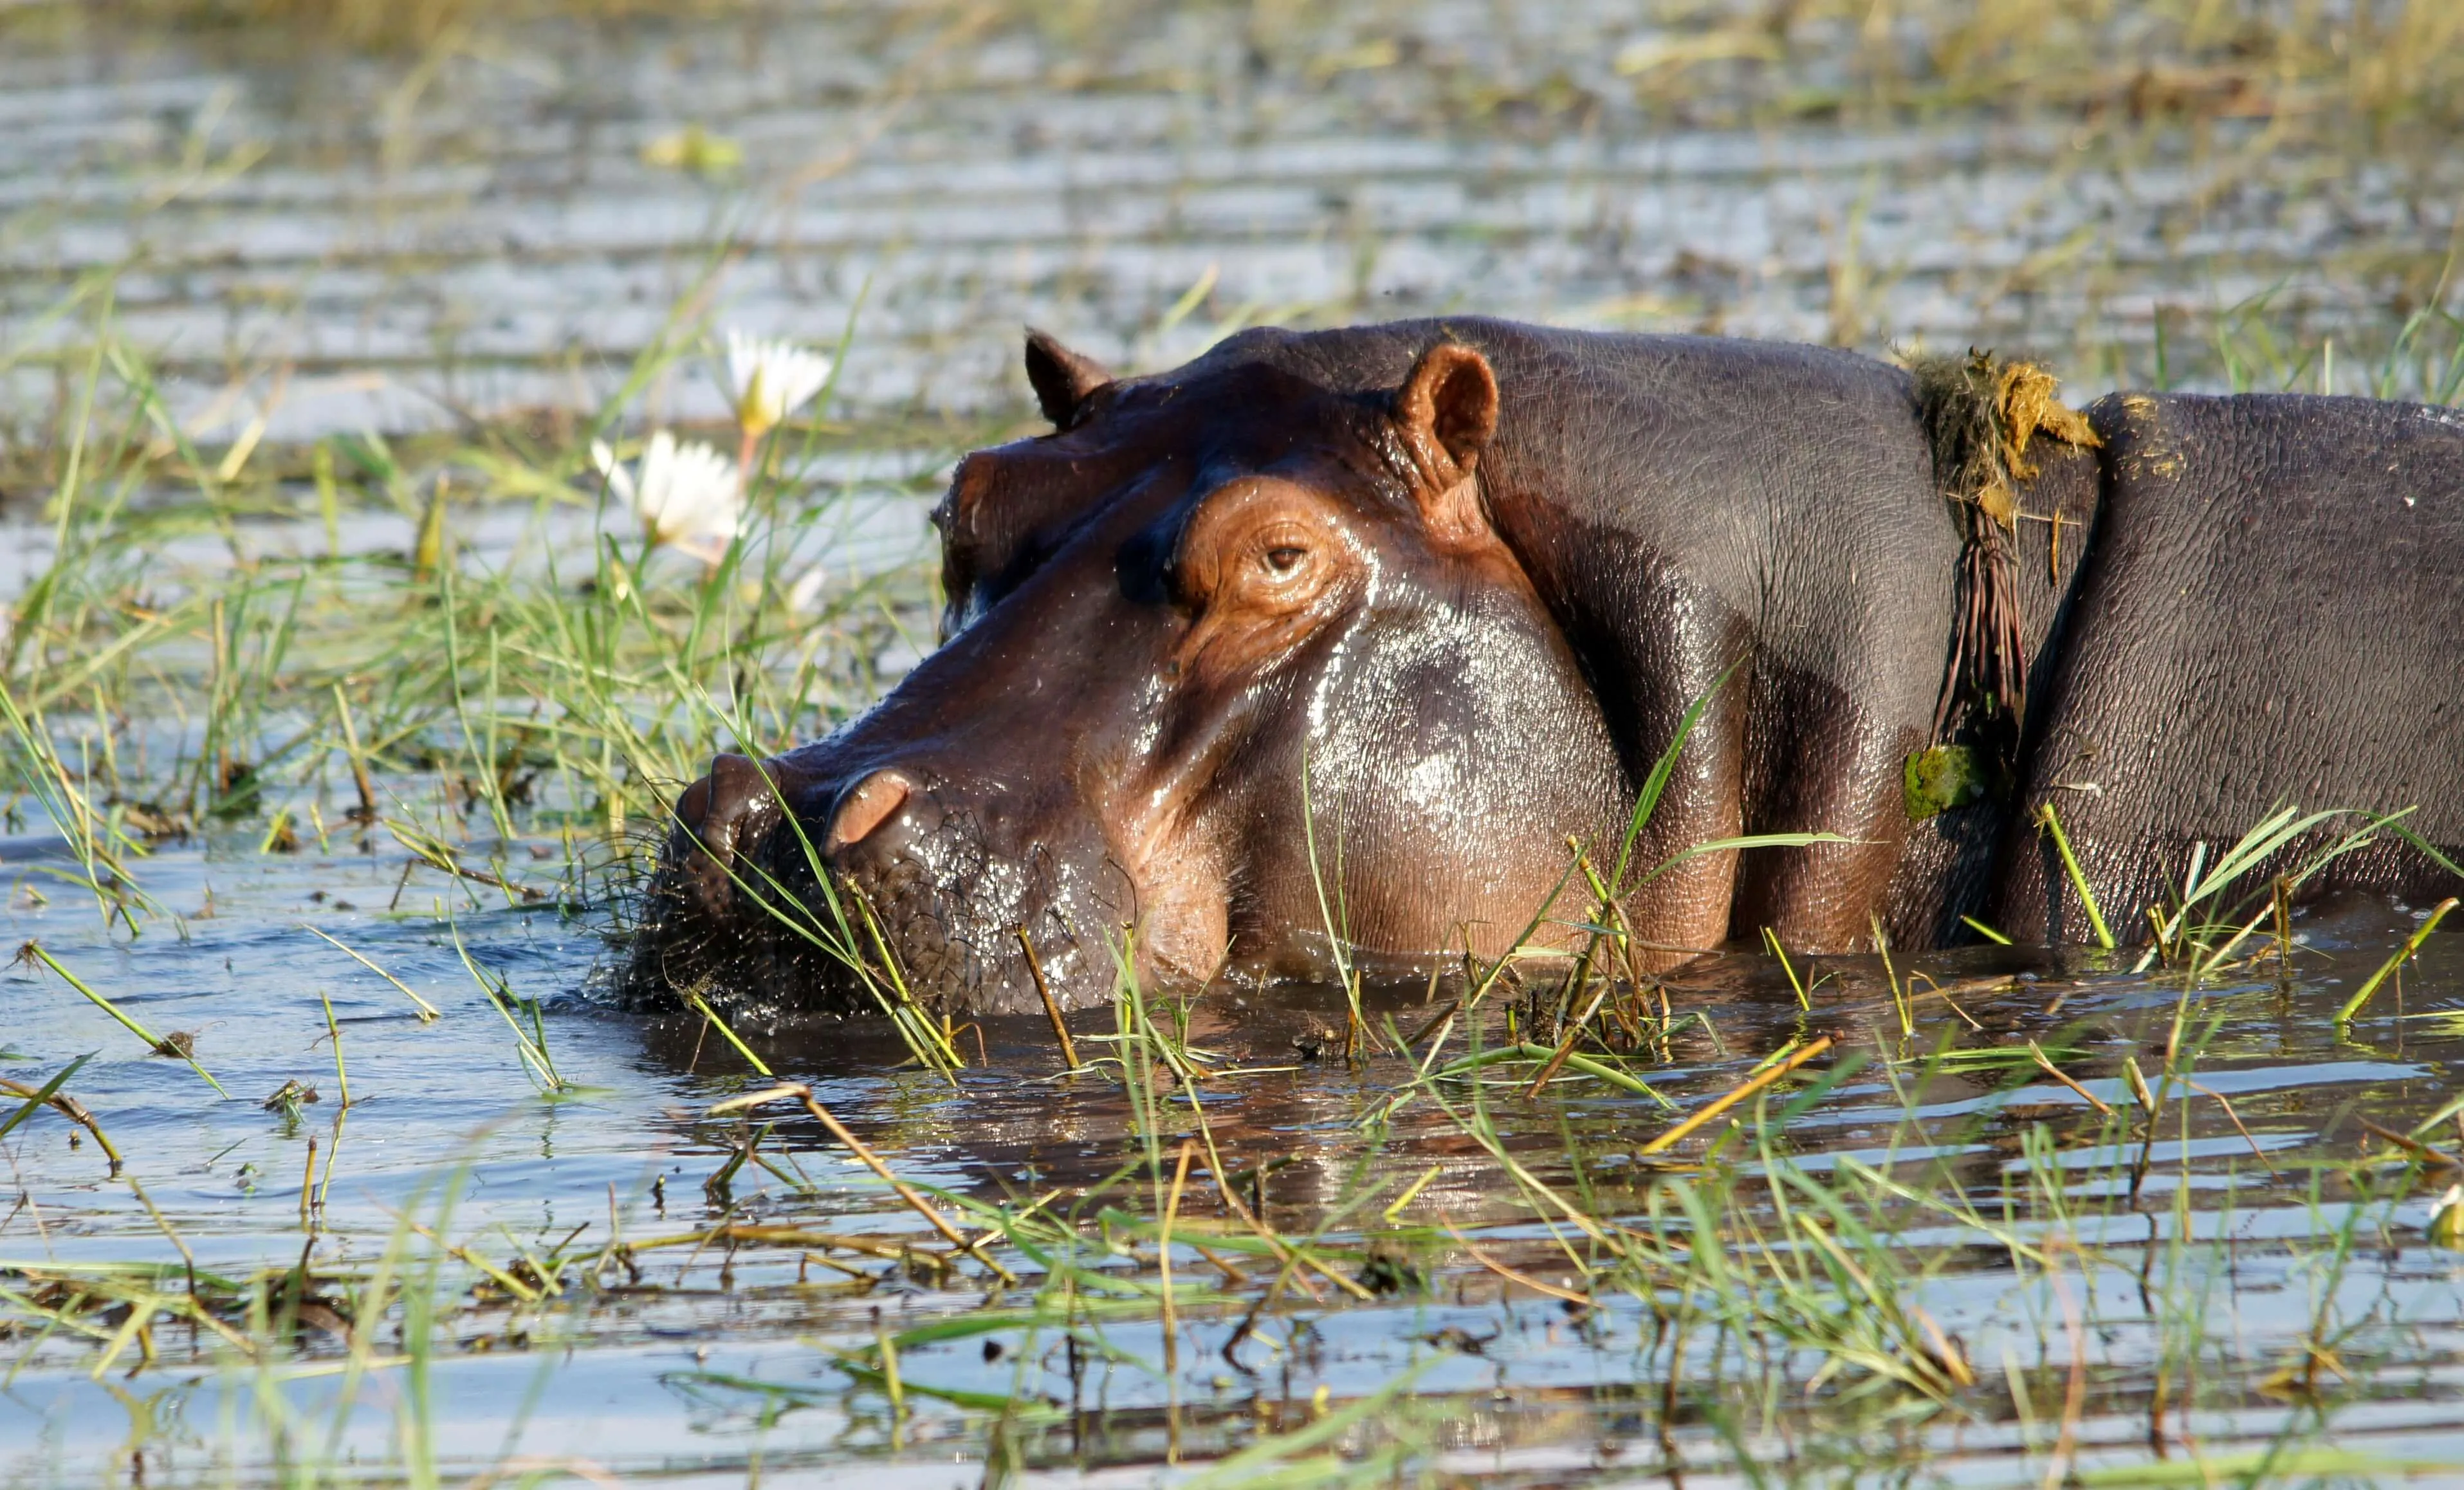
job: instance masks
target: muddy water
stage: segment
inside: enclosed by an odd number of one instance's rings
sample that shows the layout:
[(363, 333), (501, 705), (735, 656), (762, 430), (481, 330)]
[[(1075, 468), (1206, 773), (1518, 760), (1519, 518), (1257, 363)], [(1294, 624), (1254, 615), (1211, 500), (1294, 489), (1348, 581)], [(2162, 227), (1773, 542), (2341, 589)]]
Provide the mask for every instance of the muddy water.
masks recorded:
[[(2437, 291), (2464, 196), (2464, 153), (2402, 129), (2311, 128), (2320, 99), (2141, 124), (2125, 107), (1856, 125), (1856, 77), (1843, 66), (1671, 68), (1721, 8), (1409, 6), (969, 9), (875, 4), (761, 7), (587, 29), (555, 22), (451, 34), (422, 55), (341, 57), (260, 34), (148, 34), (60, 6), (0, 25), (0, 345), (9, 345), (10, 421), (23, 426), (62, 393), (46, 355), (84, 340), (92, 314), (45, 318), (81, 278), (116, 270), (116, 330), (172, 360), (172, 402), (209, 444), (258, 427), (275, 442), (338, 430), (453, 427), (459, 420), (595, 405), (676, 310), (830, 343), (854, 327), (842, 404), (858, 412), (1016, 408), (1015, 332), (1031, 320), (1131, 366), (1169, 365), (1236, 324), (1472, 313), (1852, 343), (2035, 346), (2088, 391), (2126, 382), (2281, 380), (2364, 391), (2405, 316)], [(648, 391), (644, 407), (666, 418), (717, 411), (708, 378), (691, 371)], [(1813, 30), (1804, 49), (1856, 54), (1858, 34)], [(2229, 361), (2209, 340), (2255, 323), (2263, 334)], [(2107, 101), (2124, 99), (2131, 69), (2118, 59)], [(2333, 337), (2339, 373), (2310, 360)]]

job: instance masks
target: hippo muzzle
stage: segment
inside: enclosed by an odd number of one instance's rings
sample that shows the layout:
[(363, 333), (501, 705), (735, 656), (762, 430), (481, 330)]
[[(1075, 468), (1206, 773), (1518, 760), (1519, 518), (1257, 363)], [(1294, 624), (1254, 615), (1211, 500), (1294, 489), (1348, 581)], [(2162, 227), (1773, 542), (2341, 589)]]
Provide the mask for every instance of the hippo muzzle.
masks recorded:
[(676, 799), (673, 821), (644, 903), (627, 991), (643, 998), (689, 989), (756, 1018), (786, 1009), (852, 1014), (877, 1009), (880, 997), (913, 997), (937, 1014), (1025, 1013), (1041, 1006), (1019, 933), (1027, 933), (1048, 984), (1083, 1002), (1098, 995), (1078, 987), (1111, 962), (1097, 936), (1115, 915), (1089, 874), (1073, 874), (1024, 824), (1007, 794), (972, 786), (928, 767), (840, 763), (809, 751), (762, 762), (726, 753)]

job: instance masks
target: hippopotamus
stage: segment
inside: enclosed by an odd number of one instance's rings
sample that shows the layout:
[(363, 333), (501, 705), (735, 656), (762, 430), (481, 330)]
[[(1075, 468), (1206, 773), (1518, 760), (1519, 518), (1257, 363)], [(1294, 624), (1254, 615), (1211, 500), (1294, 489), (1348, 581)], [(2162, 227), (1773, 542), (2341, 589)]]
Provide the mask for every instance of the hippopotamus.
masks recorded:
[[(1985, 925), (2024, 943), (2090, 934), (2044, 819), (2050, 804), (2088, 886), (2123, 936), (2146, 933), (2144, 909), (2282, 802), (2407, 815), (2301, 885), (2423, 897), (2464, 890), (2464, 718), (2453, 645), (2464, 629), (2464, 416), (2442, 408), (2338, 397), (2118, 394), (2074, 414), (2035, 368), (1980, 355), (1913, 369), (1837, 349), (1711, 338), (1588, 333), (1464, 317), (1311, 332), (1245, 330), (1175, 371), (1126, 379), (1034, 332), (1025, 369), (1051, 431), (965, 457), (936, 512), (946, 601), (942, 643), (871, 709), (824, 739), (765, 760), (724, 755), (679, 795), (627, 975), (637, 989), (700, 988), (775, 1008), (862, 1009), (850, 957), (943, 1014), (1005, 1014), (1102, 1000), (1126, 976), (1148, 988), (1430, 968), (1434, 959), (1575, 947), (1606, 888), (1653, 970), (1768, 931), (1793, 953), (1944, 946)], [(2258, 880), (2317, 850), (2329, 824), (2282, 848)], [(838, 922), (835, 956), (791, 919)], [(1794, 834), (1791, 846), (1688, 848)]]

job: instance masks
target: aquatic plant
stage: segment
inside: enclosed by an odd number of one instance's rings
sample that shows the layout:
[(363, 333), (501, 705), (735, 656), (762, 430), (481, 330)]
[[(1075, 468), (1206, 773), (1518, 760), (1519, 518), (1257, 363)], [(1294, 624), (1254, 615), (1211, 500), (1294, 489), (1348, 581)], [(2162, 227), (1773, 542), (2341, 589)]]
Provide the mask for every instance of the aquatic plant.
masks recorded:
[(727, 334), (726, 348), (729, 382), (734, 393), (736, 419), (749, 440), (760, 440), (819, 393), (827, 383), (835, 365), (829, 358), (786, 340), (758, 339), (737, 327)]
[(651, 545), (668, 544), (715, 569), (740, 532), (745, 493), (739, 470), (713, 448), (697, 442), (679, 443), (669, 430), (655, 431), (644, 448), (637, 472), (621, 464), (605, 442), (593, 442), (591, 460), (615, 496), (639, 516)]

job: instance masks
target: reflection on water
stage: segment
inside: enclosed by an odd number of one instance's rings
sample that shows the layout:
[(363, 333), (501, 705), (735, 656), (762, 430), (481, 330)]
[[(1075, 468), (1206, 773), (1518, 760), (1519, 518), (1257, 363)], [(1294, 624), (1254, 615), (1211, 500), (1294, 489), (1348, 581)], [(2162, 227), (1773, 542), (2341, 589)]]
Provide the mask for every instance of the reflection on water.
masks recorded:
[[(847, 1459), (925, 1472), (985, 1453), (983, 1398), (1025, 1404), (1015, 1443), (1027, 1465), (1135, 1465), (1216, 1452), (1378, 1392), (1408, 1369), (1428, 1412), (1389, 1423), (1440, 1468), (1558, 1483), (1617, 1463), (1725, 1462), (1735, 1453), (1920, 1454), (1993, 1478), (2050, 1446), (2071, 1359), (2087, 1369), (2073, 1428), (2083, 1466), (2147, 1462), (2151, 1431), (2212, 1457), (2248, 1452), (2333, 1411), (2336, 1451), (2463, 1465), (2464, 1307), (2455, 1255), (2420, 1244), (2431, 1192), (2361, 1192), (2342, 1164), (2377, 1126), (2403, 1132), (2456, 1096), (2464, 1050), (2464, 937), (2435, 935), (2396, 990), (2346, 1028), (2327, 1017), (2418, 923), (2410, 909), (2357, 901), (2308, 916), (2291, 978), (2262, 960), (2188, 1004), (2197, 1091), (2174, 1089), (2152, 1136), (2096, 1127), (2089, 1103), (2132, 1110), (2126, 1058), (2155, 1072), (2181, 1002), (2177, 981), (2107, 971), (2101, 956), (1977, 949), (1919, 963), (1949, 994), (1903, 1040), (1877, 962), (1835, 959), (1809, 1013), (1760, 957), (1689, 969), (1674, 993), (1686, 1020), (1637, 1065), (1669, 1106), (1573, 1074), (1529, 1097), (1530, 1064), (1496, 1067), (1479, 1091), (1501, 1149), (1469, 1135), (1464, 1083), (1393, 1107), (1411, 1071), (1396, 1055), (1341, 1063), (1342, 998), (1323, 990), (1218, 989), (1191, 1010), (1188, 1043), (1235, 1075), (1204, 1085), (1205, 1129), (1233, 1189), (1279, 1234), (1321, 1238), (1363, 1277), (1387, 1254), (1426, 1282), (1354, 1302), (1320, 1276), (1243, 1326), (1271, 1268), (1210, 1181), (1191, 1180), (1177, 1268), (1191, 1295), (1169, 1367), (1153, 1309), (1093, 1313), (1078, 1340), (985, 1307), (990, 1278), (830, 1250), (814, 1237), (926, 1245), (933, 1234), (815, 1125), (787, 1107), (765, 1141), (775, 1164), (709, 1187), (742, 1130), (702, 1109), (767, 1084), (696, 1020), (617, 1018), (587, 992), (604, 949), (589, 919), (503, 907), (388, 853), (171, 847), (144, 864), (147, 887), (190, 921), (107, 942), (88, 904), (29, 905), (45, 844), (8, 840), (9, 941), (32, 936), (154, 1031), (182, 1030), (234, 1100), (218, 1102), (185, 1063), (157, 1057), (55, 977), (19, 967), (0, 978), (8, 1074), (45, 1074), (93, 1049), (76, 1086), (146, 1198), (48, 1113), (10, 1136), (16, 1205), (0, 1230), (0, 1258), (15, 1268), (178, 1259), (167, 1226), (204, 1272), (373, 1265), (406, 1215), (429, 1217), (446, 1182), (459, 1187), (448, 1231), (479, 1255), (547, 1254), (575, 1238), (690, 1238), (713, 1226), (789, 1228), (805, 1246), (712, 1242), (643, 1252), (574, 1309), (478, 1307), (450, 1326), (425, 1413), (451, 1469), (473, 1474), (509, 1451), (630, 1477), (779, 1472)], [(1867, 1063), (1796, 1117), (1768, 1155), (1724, 1145), (1733, 1226), (1775, 1228), (1770, 1163), (1825, 1179), (1897, 1174), (1911, 1194), (1973, 1201), (1978, 1222), (1915, 1203), (1897, 1212), (1892, 1246), (1929, 1260), (1903, 1286), (1992, 1388), (1907, 1421), (1900, 1449), (1860, 1448), (1859, 1396), (1823, 1393), (1803, 1424), (1733, 1422), (1728, 1378), (1806, 1378), (1824, 1358), (1786, 1340), (1704, 1336), (1672, 1357), (1665, 1304), (1605, 1285), (1587, 1311), (1537, 1293), (1595, 1249), (1529, 1196), (1554, 1190), (1634, 1236), (1669, 1225), (1676, 1187), (1709, 1184), (1639, 1150), (1790, 1040), (1828, 1034)], [(1140, 1099), (1102, 1074), (1067, 1078), (1041, 1019), (981, 1028), (988, 1058), (950, 1085), (909, 1067), (878, 1029), (836, 1023), (746, 1034), (781, 1078), (803, 1081), (909, 1180), (994, 1203), (1077, 1193), (1140, 1154)], [(89, 1381), (93, 1341), (20, 1334), (0, 1415), (0, 1463), (74, 1480), (123, 1469), (133, 1401), (156, 1403), (146, 1471), (155, 1483), (207, 1479), (255, 1386), (211, 1334), (159, 1326), (154, 1367), (126, 1383)], [(550, 1099), (526, 1081), (507, 1024), (462, 967), (454, 933), (519, 997), (544, 999), (547, 1050), (573, 1091)], [(835, 1363), (941, 1318), (964, 1326), (904, 1348), (905, 1417)], [(2325, 1327), (2346, 1386), (2287, 1397), (2279, 1372)], [(382, 1457), (401, 1400), (380, 1371), (345, 1439)], [(1080, 1261), (1124, 1289), (1152, 1273), (1152, 1250), (1126, 1234)], [(1420, 989), (1376, 994), (1370, 1018), (1411, 1036), (1428, 1022)], [(407, 997), (302, 927), (338, 936), (444, 1010), (423, 1024)], [(1939, 1044), (2007, 1054), (2035, 1040), (2077, 1087), (2024, 1062), (1932, 1056)], [(320, 995), (331, 998), (353, 1103), (345, 1118)], [(1155, 1215), (1142, 1171), (1103, 1202)], [(2047, 1174), (2066, 1216), (2026, 1205), (2028, 1175)], [(320, 1097), (289, 1112), (257, 1104), (291, 1081)], [(1191, 1120), (1166, 1097), (1163, 1172)], [(1084, 1051), (1103, 1051), (1109, 1014), (1074, 1020)], [(310, 1334), (307, 1358), (338, 1361), (343, 1341)], [(285, 1390), (308, 1405), (332, 1390), (313, 1375)], [(314, 1172), (322, 1204), (303, 1226), (301, 1185)], [(2076, 1254), (2013, 1255), (2059, 1236)], [(1042, 1264), (1004, 1253), (1031, 1286)]]

